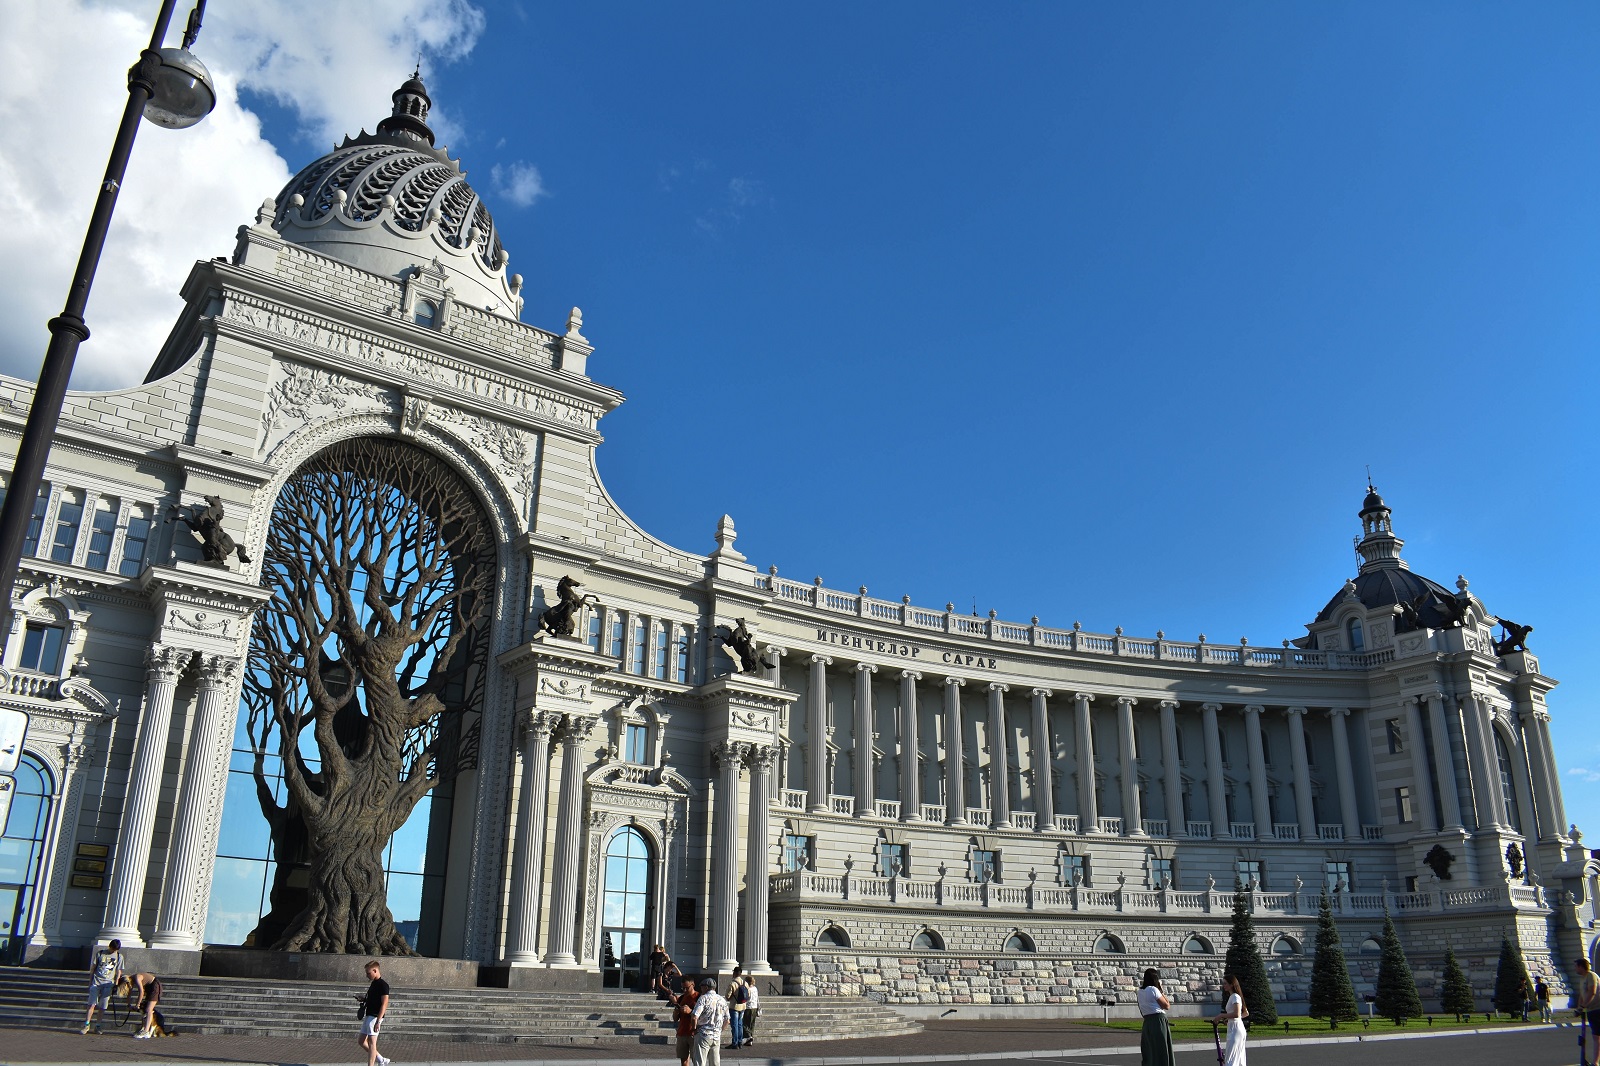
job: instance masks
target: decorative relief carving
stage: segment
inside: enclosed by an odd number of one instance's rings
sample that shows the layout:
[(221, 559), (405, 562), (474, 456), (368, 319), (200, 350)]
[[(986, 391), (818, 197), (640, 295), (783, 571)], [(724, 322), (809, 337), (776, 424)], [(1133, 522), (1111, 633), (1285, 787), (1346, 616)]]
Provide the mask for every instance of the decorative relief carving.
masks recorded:
[(262, 418), (262, 434), (263, 448), (271, 442), (275, 430), (291, 428), (311, 422), (314, 409), (331, 408), (334, 414), (344, 408), (352, 396), (375, 400), (384, 397), (387, 390), (370, 382), (352, 380), (323, 370), (285, 360), (280, 362), (285, 375), (269, 392)]
[(431, 419), (435, 422), (460, 426), (463, 435), (473, 447), (490, 460), (495, 470), (515, 493), (524, 498), (532, 494), (536, 472), (537, 435), (491, 418), (469, 414), (450, 407), (433, 408), (430, 404)]
[(759, 711), (730, 708), (730, 724), (770, 733), (773, 727), (773, 716)]
[(541, 676), (539, 686), (539, 693), (543, 695), (550, 695), (573, 699), (583, 699), (587, 698), (589, 687), (587, 683), (577, 682), (567, 678), (554, 679)]
[(431, 406), (431, 401), (423, 397), (407, 396), (401, 421), (401, 432), (408, 436), (415, 436), (420, 430), (429, 417)]
[(209, 612), (201, 610), (188, 614), (175, 608), (170, 615), (173, 622), (182, 627), (198, 633), (215, 633), (220, 639), (231, 639), (231, 625), (236, 620), (228, 617), (214, 617)]
[(147, 671), (147, 680), (175, 682), (187, 667), (195, 654), (192, 650), (167, 645), (153, 644), (147, 649), (145, 660)]

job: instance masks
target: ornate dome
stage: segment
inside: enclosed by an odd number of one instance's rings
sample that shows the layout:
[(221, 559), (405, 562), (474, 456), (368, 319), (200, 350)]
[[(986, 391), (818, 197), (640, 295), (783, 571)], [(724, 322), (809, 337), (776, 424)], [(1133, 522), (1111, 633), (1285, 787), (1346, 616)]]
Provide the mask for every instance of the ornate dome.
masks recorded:
[(465, 172), (443, 149), (433, 147), (434, 135), (425, 122), (432, 101), (416, 75), (394, 93), (394, 111), (370, 134), (363, 132), (301, 170), (277, 197), (274, 226), (285, 239), (365, 270), (399, 279), (435, 262), (443, 269), (458, 301), (515, 318), (521, 309), (520, 276), (506, 274), (507, 256), (487, 207), (466, 180)]

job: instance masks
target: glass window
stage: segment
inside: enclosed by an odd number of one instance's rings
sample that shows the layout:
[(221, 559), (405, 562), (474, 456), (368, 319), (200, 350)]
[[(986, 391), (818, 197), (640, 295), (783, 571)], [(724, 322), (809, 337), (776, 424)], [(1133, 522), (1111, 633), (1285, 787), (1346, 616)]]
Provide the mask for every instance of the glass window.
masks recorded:
[(587, 634), (587, 642), (590, 648), (596, 652), (600, 651), (601, 633), (601, 616), (598, 610), (591, 609), (588, 621)]
[(1291, 937), (1284, 935), (1277, 938), (1272, 945), (1272, 954), (1281, 956), (1296, 955), (1300, 953), (1300, 945)]
[(623, 654), (625, 629), (623, 616), (619, 613), (611, 616), (610, 623), (609, 646), (609, 656), (620, 659)]
[(689, 670), (689, 656), (690, 642), (687, 630), (679, 640), (676, 651), (676, 669), (675, 680), (680, 683), (687, 683)]
[(1247, 889), (1252, 887), (1265, 889), (1266, 885), (1264, 874), (1264, 866), (1262, 860), (1246, 859), (1238, 859), (1236, 863), (1236, 877)]
[(661, 622), (656, 630), (654, 644), (653, 666), (652, 673), (656, 679), (666, 679), (668, 668), (668, 634), (666, 624)]
[(1270, 765), (1273, 762), (1271, 754), (1270, 737), (1263, 725), (1260, 736), (1261, 742), (1263, 762)]
[(36, 557), (48, 502), (49, 488), (48, 484), (42, 484), (27, 526), (22, 553), (24, 557)]
[(153, 525), (148, 508), (141, 505), (134, 508), (129, 517), (124, 538), (119, 573), (125, 576), (138, 576), (144, 565)]
[(1112, 934), (1103, 934), (1096, 942), (1095, 948), (1096, 952), (1120, 954), (1124, 953), (1122, 942)]
[(437, 318), (438, 308), (437, 304), (429, 300), (419, 299), (415, 301), (413, 317), (416, 324), (423, 327), (432, 328), (435, 324)]
[(898, 875), (910, 876), (907, 850), (904, 844), (879, 840), (878, 848), (879, 875), (885, 877)]
[(28, 622), (25, 633), (22, 653), (18, 665), (23, 669), (49, 674), (60, 674), (64, 647), (65, 630), (61, 627)]
[(631, 763), (644, 764), (648, 763), (647, 746), (647, 726), (640, 724), (630, 723), (625, 725), (624, 734), (624, 760)]
[(1063, 853), (1061, 857), (1062, 881), (1064, 885), (1089, 885), (1087, 856)]
[(1358, 949), (1361, 954), (1381, 954), (1382, 950), (1382, 944), (1376, 939), (1372, 937), (1368, 937), (1362, 941)]
[(1413, 816), (1411, 792), (1409, 787), (1402, 786), (1395, 789), (1395, 799), (1397, 810), (1397, 820), (1401, 823), (1408, 823), (1413, 821)]
[(824, 928), (818, 935), (816, 942), (818, 946), (849, 948), (849, 937), (843, 929), (835, 925), (831, 925)]
[(944, 949), (944, 943), (941, 936), (936, 930), (924, 929), (915, 936), (911, 945), (912, 950), (940, 951)]
[(1202, 954), (1209, 955), (1215, 953), (1212, 945), (1204, 938), (1197, 935), (1192, 935), (1184, 942), (1182, 951), (1186, 954)]
[(975, 882), (981, 883), (999, 880), (998, 851), (974, 848), (971, 853), (971, 879)]
[(1170, 858), (1151, 857), (1150, 862), (1150, 872), (1151, 886), (1158, 889), (1164, 886), (1169, 887), (1175, 887), (1175, 860)]
[(810, 863), (811, 850), (811, 837), (786, 832), (780, 839), (781, 851), (780, 865), (783, 872), (792, 872), (808, 868)]
[(1364, 634), (1362, 621), (1358, 618), (1352, 618), (1347, 625), (1347, 632), (1349, 640), (1350, 649), (1355, 652), (1364, 651)]
[(1034, 943), (1030, 938), (1018, 931), (1010, 935), (1003, 946), (1003, 951), (1009, 953), (1031, 953), (1036, 951)]
[(112, 544), (114, 538), (119, 501), (115, 498), (102, 496), (98, 499), (92, 520), (90, 540), (85, 562), (88, 567), (103, 571), (109, 569)]
[(1325, 860), (1325, 884), (1328, 892), (1332, 894), (1341, 891), (1350, 891), (1354, 885), (1351, 875), (1351, 864), (1347, 861)]
[(1509, 821), (1518, 831), (1522, 832), (1522, 823), (1514, 785), (1513, 766), (1508, 749), (1498, 730), (1491, 726), (1490, 730), (1494, 738), (1503, 801)]
[(645, 661), (647, 645), (647, 632), (646, 623), (643, 618), (636, 618), (633, 623), (632, 636), (629, 659), (629, 672), (641, 676), (645, 675)]
[(31, 754), (24, 752), (13, 775), (11, 809), (0, 831), (0, 882), (7, 882), (5, 913), (0, 913), (0, 964), (21, 965), (27, 940), (23, 935), (28, 928), (44, 850), (43, 845), (48, 828), (53, 797), (53, 781), (43, 763)]
[(74, 554), (83, 513), (83, 497), (79, 492), (63, 492), (58, 506), (50, 554), (51, 561), (70, 564)]
[(1386, 720), (1386, 734), (1389, 754), (1398, 754), (1404, 752), (1404, 747), (1400, 730), (1400, 722), (1398, 718)]

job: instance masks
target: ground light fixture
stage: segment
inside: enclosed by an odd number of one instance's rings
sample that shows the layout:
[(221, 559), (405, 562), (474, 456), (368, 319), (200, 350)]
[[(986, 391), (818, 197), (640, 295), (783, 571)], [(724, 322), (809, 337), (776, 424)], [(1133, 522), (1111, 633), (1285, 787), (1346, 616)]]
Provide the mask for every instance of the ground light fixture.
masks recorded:
[(78, 349), (90, 333), (83, 316), (141, 117), (168, 129), (188, 128), (202, 120), (215, 107), (216, 93), (206, 68), (189, 50), (198, 35), (206, 1), (198, 1), (189, 17), (180, 48), (163, 47), (177, 0), (162, 0), (150, 42), (128, 74), (128, 97), (62, 313), (47, 323), (51, 336), (0, 511), (0, 633), (9, 632), (13, 592), (26, 536)]

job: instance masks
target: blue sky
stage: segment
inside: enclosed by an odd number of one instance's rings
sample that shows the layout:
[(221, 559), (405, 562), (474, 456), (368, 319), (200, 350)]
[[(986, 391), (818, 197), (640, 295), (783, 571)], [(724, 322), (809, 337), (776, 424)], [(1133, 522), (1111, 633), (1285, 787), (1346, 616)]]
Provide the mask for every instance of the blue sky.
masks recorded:
[[(1462, 573), (1491, 610), (1537, 628), (1529, 643), (1557, 679), (1553, 724), (1570, 818), (1599, 830), (1600, 741), (1586, 725), (1597, 694), (1592, 404), (1596, 384), (1600, 9), (1591, 4), (812, 4), (807, 6), (481, 3), (482, 31), (423, 61), (450, 143), (490, 203), (526, 289), (526, 321), (559, 328), (570, 305), (583, 307), (593, 376), (630, 397), (602, 426), (601, 470), (618, 502), (651, 533), (687, 549), (710, 551), (717, 516), (732, 513), (751, 561), (809, 581), (1059, 625), (1272, 645), (1296, 635), (1356, 567), (1350, 546), (1369, 463), (1415, 569), (1449, 586)], [(326, 132), (287, 91), (245, 84), (241, 99), (293, 172), (327, 148)], [(346, 86), (375, 124), (408, 67), (374, 77), (371, 61)]]

